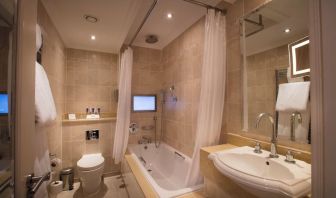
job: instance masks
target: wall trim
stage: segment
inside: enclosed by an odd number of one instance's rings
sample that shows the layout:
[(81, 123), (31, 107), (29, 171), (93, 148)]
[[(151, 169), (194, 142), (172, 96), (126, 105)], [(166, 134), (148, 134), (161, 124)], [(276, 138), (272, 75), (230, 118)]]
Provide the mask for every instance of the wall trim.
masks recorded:
[(309, 13), (310, 27), (309, 25), (311, 43), (310, 50), (311, 78), (311, 105), (312, 137), (312, 197), (324, 197), (324, 151), (323, 147), (324, 143), (323, 114), (323, 78), (322, 49), (321, 10), (321, 0), (310, 0)]

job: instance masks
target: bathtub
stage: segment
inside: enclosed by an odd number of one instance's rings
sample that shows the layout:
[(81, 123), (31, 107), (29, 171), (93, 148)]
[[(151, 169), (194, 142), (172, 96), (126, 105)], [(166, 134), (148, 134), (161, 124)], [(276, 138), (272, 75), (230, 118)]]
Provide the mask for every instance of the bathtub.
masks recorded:
[(147, 144), (147, 148), (144, 144), (139, 144), (129, 145), (128, 148), (129, 151), (142, 171), (146, 178), (160, 198), (174, 197), (188, 193), (193, 191), (198, 190), (203, 187), (203, 185), (191, 186), (186, 186), (185, 181), (187, 174), (189, 168), (191, 164), (191, 159), (180, 152), (169, 146), (167, 144), (161, 143), (160, 147), (156, 148), (154, 144)]

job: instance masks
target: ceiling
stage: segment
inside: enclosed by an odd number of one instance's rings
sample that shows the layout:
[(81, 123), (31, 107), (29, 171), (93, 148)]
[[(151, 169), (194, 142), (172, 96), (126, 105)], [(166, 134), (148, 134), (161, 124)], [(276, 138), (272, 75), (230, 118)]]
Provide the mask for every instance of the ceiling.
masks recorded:
[[(118, 53), (123, 43), (128, 44), (135, 33), (153, 1), (154, 0), (94, 0), (42, 0), (43, 4), (60, 34), (67, 48), (92, 50), (105, 52)], [(156, 6), (136, 38), (132, 45), (152, 48), (161, 49), (168, 44), (189, 27), (207, 13), (205, 8), (180, 0), (159, 0)], [(158, 36), (159, 40), (156, 44), (146, 44), (145, 37), (149, 34), (154, 34)], [(96, 17), (100, 20), (96, 23), (92, 23), (85, 21), (83, 17), (86, 13)], [(223, 0), (199, 0), (214, 6), (218, 4), (225, 4)], [(172, 13), (173, 18), (168, 20), (166, 16), (168, 12)], [(91, 35), (95, 35), (97, 39), (93, 41), (90, 39)], [(234, 0), (224, 0), (233, 4)]]
[[(309, 34), (309, 20), (309, 9), (307, 0), (273, 0), (262, 8), (252, 15), (248, 16), (249, 19), (256, 21), (256, 17), (259, 13), (263, 16), (264, 20), (265, 28), (261, 31), (246, 38), (246, 54), (250, 55), (265, 51), (277, 47), (291, 43)], [(287, 34), (283, 31), (287, 28), (291, 29), (290, 33)]]
[[(164, 47), (182, 33), (189, 27), (206, 14), (206, 8), (196, 5), (180, 0), (159, 0), (156, 6), (136, 38), (133, 45), (138, 46), (158, 49), (162, 49)], [(126, 39), (125, 43), (129, 43), (131, 39), (134, 35), (136, 30), (147, 11), (152, 1), (154, 0), (145, 0), (149, 5), (146, 5), (142, 10), (146, 12), (140, 13), (137, 18), (140, 19), (132, 26), (134, 27), (129, 33)], [(145, 42), (146, 36), (153, 34), (158, 36), (158, 42), (154, 44), (149, 44)], [(214, 6), (221, 2), (221, 0), (204, 0), (202, 1), (208, 4)], [(168, 13), (170, 13), (174, 16), (170, 19), (166, 18)]]
[[(137, 14), (143, 0), (69, 0), (41, 0), (51, 18), (67, 48), (71, 48), (91, 50), (114, 53), (118, 53), (121, 46)], [(86, 14), (97, 17), (100, 20), (96, 23), (88, 22), (82, 17)], [(90, 39), (92, 34), (96, 36), (96, 40), (93, 41)]]

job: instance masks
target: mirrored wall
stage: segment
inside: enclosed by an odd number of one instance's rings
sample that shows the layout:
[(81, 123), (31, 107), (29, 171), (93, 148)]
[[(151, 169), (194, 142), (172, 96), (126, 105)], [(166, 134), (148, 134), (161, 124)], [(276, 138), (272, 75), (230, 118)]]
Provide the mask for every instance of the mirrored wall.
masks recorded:
[[(310, 144), (310, 116), (309, 93), (309, 30), (308, 26), (309, 22), (308, 0), (273, 0), (249, 13), (241, 19), (241, 43), (244, 62), (243, 86), (244, 94), (243, 129), (244, 133), (251, 135), (251, 134), (268, 138), (271, 137), (272, 129), (272, 124), (265, 119), (261, 123), (259, 128), (255, 127), (256, 118), (261, 113), (265, 112), (270, 114), (274, 117), (276, 130), (278, 135), (278, 139), (289, 143)], [(294, 92), (282, 93), (285, 89), (285, 92), (292, 88), (299, 86), (306, 86), (307, 102), (303, 99), (298, 97), (303, 94)], [(290, 105), (291, 102), (298, 106), (297, 100), (307, 104), (303, 109), (287, 108), (286, 111), (282, 111), (281, 104)], [(286, 99), (281, 99), (281, 94), (286, 96), (294, 97), (294, 100)], [(282, 91), (279, 98), (279, 88)]]

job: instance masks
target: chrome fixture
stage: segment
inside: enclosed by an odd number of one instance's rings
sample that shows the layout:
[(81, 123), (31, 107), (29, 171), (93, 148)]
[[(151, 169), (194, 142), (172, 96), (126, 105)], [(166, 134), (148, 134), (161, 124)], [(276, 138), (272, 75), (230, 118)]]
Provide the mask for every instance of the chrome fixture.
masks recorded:
[(302, 121), (302, 118), (301, 113), (297, 112), (293, 112), (290, 117), (290, 127), (291, 125), (290, 129), (291, 139), (293, 141), (295, 141), (295, 122), (297, 116), (297, 118), (298, 123), (300, 123), (301, 125)]
[(290, 150), (288, 150), (286, 156), (285, 161), (289, 163), (293, 163), (294, 165), (295, 161), (294, 157), (292, 153), (299, 154), (301, 153), (296, 151)]
[(129, 127), (129, 131), (131, 134), (135, 134), (137, 132), (138, 128), (137, 123), (131, 123)]
[(99, 138), (99, 130), (97, 129), (93, 130), (87, 130), (86, 133), (86, 140), (98, 140)]
[(93, 23), (94, 23), (98, 22), (98, 18), (90, 15), (84, 15), (83, 18), (87, 21)]
[(151, 137), (143, 136), (142, 136), (140, 140), (139, 139), (138, 144), (150, 144), (152, 141)]
[(261, 153), (262, 153), (260, 142), (256, 141), (255, 150), (254, 148), (254, 153), (260, 154)]
[(209, 5), (199, 1), (193, 0), (183, 0), (183, 1), (197, 5), (204, 7), (208, 9), (214, 9), (215, 11), (219, 11), (223, 13), (224, 14), (226, 14), (227, 11), (224, 9), (222, 9)]
[(141, 156), (139, 157), (138, 157), (141, 162), (145, 165), (146, 165), (146, 162), (142, 156)]
[(153, 44), (157, 42), (158, 42), (158, 37), (155, 35), (147, 35), (145, 41), (147, 41), (145, 42), (149, 44)]
[(178, 99), (174, 92), (175, 88), (173, 84), (170, 88), (169, 86), (169, 89), (171, 96), (173, 100), (173, 102), (177, 102)]
[(27, 198), (33, 198), (35, 193), (37, 192), (39, 188), (42, 184), (44, 182), (49, 180), (50, 178), (51, 172), (49, 172), (41, 176), (37, 177), (32, 174), (28, 175), (26, 178), (27, 196)]
[(181, 159), (185, 160), (185, 157), (181, 154), (175, 151), (174, 154), (181, 158)]
[(268, 113), (261, 113), (257, 118), (255, 126), (255, 128), (259, 128), (259, 123), (263, 117), (267, 117), (270, 122), (271, 122), (272, 126), (272, 134), (270, 155), (268, 156), (271, 158), (277, 158), (279, 157), (277, 153), (277, 136), (275, 128), (274, 120), (272, 116)]

